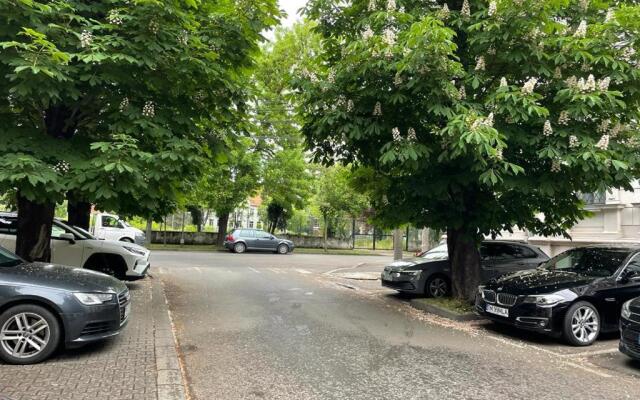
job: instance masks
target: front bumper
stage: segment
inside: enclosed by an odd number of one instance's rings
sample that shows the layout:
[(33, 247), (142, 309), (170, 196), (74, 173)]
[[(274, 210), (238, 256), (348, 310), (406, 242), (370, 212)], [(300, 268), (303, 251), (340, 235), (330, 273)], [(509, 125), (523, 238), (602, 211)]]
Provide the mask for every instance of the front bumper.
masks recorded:
[(133, 269), (128, 267), (126, 274), (127, 277), (141, 278), (146, 275), (150, 267), (149, 256), (145, 258), (136, 260)]
[(636, 360), (640, 360), (640, 324), (621, 318), (620, 321), (620, 336), (619, 351)]
[(117, 335), (125, 328), (129, 321), (130, 316), (131, 302), (128, 291), (121, 293), (118, 297), (117, 302), (107, 304), (91, 306), (82, 306), (82, 311), (61, 314), (65, 328), (65, 343), (66, 347), (77, 347), (87, 343), (106, 339)]
[[(493, 321), (513, 326), (521, 329), (538, 332), (554, 336), (562, 335), (562, 324), (567, 307), (567, 305), (562, 303), (549, 307), (542, 307), (532, 303), (524, 303), (522, 296), (516, 300), (515, 304), (508, 306), (486, 302), (481, 295), (476, 294), (475, 311), (478, 315)], [(487, 312), (487, 305), (507, 309), (508, 311), (508, 316), (502, 316)]]
[(408, 281), (396, 281), (381, 279), (382, 286), (396, 290), (406, 292), (417, 292), (416, 286), (412, 282)]

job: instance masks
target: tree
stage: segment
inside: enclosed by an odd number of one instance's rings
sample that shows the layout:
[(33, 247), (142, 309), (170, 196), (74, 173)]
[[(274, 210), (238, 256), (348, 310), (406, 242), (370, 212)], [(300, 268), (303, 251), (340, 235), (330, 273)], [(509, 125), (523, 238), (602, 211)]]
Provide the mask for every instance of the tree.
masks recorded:
[(47, 260), (50, 254), (49, 241), (54, 205), (69, 194), (73, 202), (84, 203), (79, 213), (86, 213), (88, 203), (94, 203), (100, 208), (147, 216), (158, 216), (175, 205), (186, 184), (198, 177), (201, 163), (220, 149), (221, 139), (244, 114), (246, 94), (242, 87), (244, 72), (251, 66), (263, 30), (274, 24), (278, 11), (274, 0), (232, 3), (226, 1), (198, 0), (110, 2), (102, 1), (28, 1), (0, 0), (0, 136), (0, 190), (16, 187), (19, 213), (16, 253), (29, 260)]
[(327, 239), (331, 225), (336, 225), (339, 220), (346, 217), (355, 218), (361, 216), (368, 207), (368, 198), (362, 193), (355, 189), (350, 168), (337, 164), (331, 167), (323, 169), (320, 173), (313, 202), (322, 215), (324, 226), (323, 234), (325, 252), (327, 249)]
[(517, 226), (542, 235), (566, 235), (566, 230), (586, 215), (578, 194), (628, 186), (640, 170), (638, 126), (640, 92), (638, 47), (640, 7), (629, 1), (508, 0), (490, 1), (399, 1), (361, 0), (348, 3), (330, 0), (310, 0), (306, 13), (319, 24), (317, 30), (323, 37), (323, 52), (316, 57), (323, 70), (313, 73), (299, 70), (298, 93), (304, 97), (304, 133), (317, 161), (332, 164), (336, 159), (364, 168), (378, 221), (393, 228), (407, 222), (446, 231), (452, 270), (454, 296), (472, 300), (479, 280), (479, 241), (487, 235), (496, 236)]

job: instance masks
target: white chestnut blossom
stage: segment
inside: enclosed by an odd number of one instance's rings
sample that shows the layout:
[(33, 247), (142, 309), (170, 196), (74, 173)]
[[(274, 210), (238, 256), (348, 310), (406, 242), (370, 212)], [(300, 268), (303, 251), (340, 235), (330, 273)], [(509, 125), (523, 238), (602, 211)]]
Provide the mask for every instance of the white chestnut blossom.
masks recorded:
[(551, 136), (553, 134), (553, 130), (551, 124), (552, 123), (548, 120), (546, 120), (544, 124), (543, 131), (543, 135), (547, 137)]
[(347, 102), (347, 104), (346, 108), (347, 112), (352, 112), (354, 108), (354, 104), (353, 100), (349, 99)]
[(93, 35), (90, 31), (84, 30), (83, 30), (80, 36), (80, 44), (82, 48), (86, 48), (90, 46), (93, 41)]
[(379, 101), (375, 103), (373, 114), (375, 116), (380, 116), (382, 115), (382, 111), (381, 104)]
[(383, 42), (389, 46), (393, 46), (395, 44), (396, 40), (396, 34), (393, 29), (389, 28), (386, 28), (383, 33)]
[(388, 0), (387, 3), (387, 10), (388, 12), (392, 12), (396, 10), (396, 1), (394, 0)]
[(412, 141), (416, 141), (417, 139), (417, 137), (415, 129), (412, 127), (411, 126), (408, 130), (407, 137), (408, 140)]
[(119, 110), (121, 113), (128, 108), (129, 104), (129, 100), (128, 97), (124, 97), (120, 103), (119, 108)]
[(580, 0), (580, 2), (579, 4), (582, 11), (587, 11), (587, 10), (589, 6), (589, 0)]
[(502, 161), (504, 157), (503, 154), (503, 149), (501, 148), (497, 148), (496, 151), (496, 159)]
[(574, 89), (577, 87), (577, 83), (578, 81), (576, 76), (571, 76), (565, 80), (567, 87)]
[(551, 169), (550, 167), (551, 172), (556, 173), (560, 172), (561, 170), (561, 163), (559, 159), (554, 159), (553, 161), (552, 159)]
[(116, 25), (122, 25), (123, 21), (117, 10), (111, 10), (108, 15), (107, 17), (107, 21), (111, 24)]
[(609, 146), (610, 136), (606, 134), (604, 135), (602, 135), (599, 141), (596, 145), (596, 147), (602, 150), (607, 150)]
[(485, 60), (483, 56), (481, 56), (477, 58), (477, 60), (475, 68), (476, 71), (483, 71), (486, 69), (486, 65)]
[(506, 78), (504, 77), (502, 77), (500, 81), (500, 86), (501, 88), (505, 88), (508, 87), (508, 83)]
[(157, 34), (160, 28), (160, 26), (158, 22), (154, 19), (153, 19), (149, 22), (148, 27), (149, 31), (153, 33), (153, 34)]
[(525, 83), (521, 89), (522, 93), (527, 94), (532, 94), (539, 79), (531, 77), (526, 83)]
[(572, 134), (569, 138), (569, 148), (576, 148), (579, 146), (579, 142), (577, 136), (573, 135)]
[(597, 128), (597, 132), (602, 133), (606, 133), (609, 129), (611, 123), (612, 122), (608, 119), (601, 121)]
[(384, 205), (389, 205), (389, 201), (387, 196), (386, 194), (382, 196), (382, 201)]
[(559, 66), (555, 68), (554, 75), (554, 79), (562, 79), (562, 70)]
[(186, 46), (188, 45), (189, 35), (187, 31), (183, 29), (178, 37), (178, 41), (181, 45)]
[(464, 17), (469, 17), (471, 16), (471, 12), (469, 2), (468, 0), (464, 0), (461, 9), (461, 15)]
[(153, 118), (155, 115), (155, 106), (153, 102), (154, 101), (146, 101), (143, 107), (142, 114), (144, 117)]
[(561, 125), (567, 126), (570, 120), (569, 114), (568, 112), (563, 110), (560, 114), (559, 118), (558, 119), (558, 124)]
[(577, 38), (583, 38), (586, 36), (587, 30), (587, 24), (585, 20), (582, 20), (576, 30), (573, 36)]
[(375, 11), (376, 7), (377, 7), (376, 0), (370, 0), (368, 6), (368, 11)]
[(618, 136), (623, 129), (624, 127), (619, 122), (612, 128), (611, 129), (609, 133), (609, 136), (614, 138)]
[(362, 34), (362, 38), (365, 40), (367, 40), (373, 37), (374, 35), (374, 33), (372, 29), (368, 26), (365, 29)]
[(402, 139), (400, 131), (398, 127), (394, 127), (392, 130), (392, 136), (394, 141), (397, 142), (401, 141)]
[(591, 92), (595, 91), (596, 87), (596, 82), (594, 76), (591, 74), (590, 74), (587, 79), (584, 90), (590, 92)]
[(463, 100), (466, 99), (466, 90), (463, 84), (459, 89), (458, 95), (459, 99)]
[(64, 174), (68, 172), (70, 168), (70, 164), (63, 160), (59, 160), (53, 167), (54, 170), (60, 174)]
[(491, 1), (488, 8), (488, 15), (491, 16), (495, 15), (497, 10), (497, 4), (495, 0), (493, 1)]
[(613, 9), (608, 9), (605, 19), (605, 23), (610, 23), (615, 21), (615, 13)]
[(394, 81), (393, 82), (396, 87), (402, 85), (403, 81), (402, 77), (398, 74), (397, 73), (394, 77)]
[(331, 70), (330, 70), (327, 77), (327, 81), (332, 84), (335, 83), (335, 71)]
[(608, 91), (610, 85), (611, 79), (610, 77), (605, 77), (597, 82), (598, 89), (601, 91)]
[(442, 7), (440, 11), (440, 15), (445, 19), (449, 17), (450, 13), (450, 10), (447, 4), (445, 3)]

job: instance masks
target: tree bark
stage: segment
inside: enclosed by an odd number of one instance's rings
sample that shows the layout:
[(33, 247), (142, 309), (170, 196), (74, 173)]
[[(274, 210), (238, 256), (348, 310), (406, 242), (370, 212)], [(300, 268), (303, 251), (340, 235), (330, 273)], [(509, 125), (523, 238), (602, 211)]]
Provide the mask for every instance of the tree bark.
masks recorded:
[(229, 213), (224, 213), (218, 216), (218, 230), (217, 241), (216, 245), (219, 247), (222, 247), (226, 236), (229, 219)]
[(394, 260), (395, 261), (399, 261), (403, 259), (403, 233), (401, 229), (398, 228), (393, 230), (393, 236)]
[(76, 200), (70, 193), (67, 197), (68, 204), (67, 205), (68, 221), (70, 225), (74, 225), (89, 230), (90, 222), (91, 207), (91, 203)]
[(28, 261), (35, 261), (50, 262), (51, 258), (51, 250), (50, 246), (52, 225), (55, 211), (55, 203), (46, 203), (42, 204), (33, 202), (18, 194), (18, 215), (16, 245), (16, 254)]
[(453, 296), (457, 298), (471, 302), (474, 301), (477, 288), (480, 283), (480, 255), (475, 238), (475, 235), (468, 232), (463, 228), (456, 229), (450, 228), (447, 231), (447, 243), (451, 267), (452, 285)]
[(145, 244), (147, 247), (151, 244), (153, 231), (152, 230), (153, 219), (150, 217), (147, 218), (146, 230), (145, 237), (146, 235)]
[(324, 252), (327, 252), (328, 251), (327, 247), (328, 229), (328, 218), (326, 214), (324, 216), (324, 223), (323, 242), (323, 246)]

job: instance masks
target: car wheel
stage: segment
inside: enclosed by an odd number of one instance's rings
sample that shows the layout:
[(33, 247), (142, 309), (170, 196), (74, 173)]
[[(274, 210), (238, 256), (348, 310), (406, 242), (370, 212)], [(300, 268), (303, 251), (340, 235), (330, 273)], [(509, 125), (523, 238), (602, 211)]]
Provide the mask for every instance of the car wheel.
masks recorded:
[(233, 248), (235, 253), (244, 253), (246, 250), (246, 245), (243, 243), (236, 243)]
[(57, 347), (60, 340), (60, 324), (54, 315), (46, 309), (36, 305), (25, 304), (12, 307), (0, 315), (0, 359), (11, 364), (33, 364), (42, 361), (50, 356)]
[(289, 252), (289, 248), (286, 244), (282, 244), (278, 246), (277, 251), (278, 254), (282, 254), (283, 255), (288, 253)]
[(425, 293), (427, 297), (438, 298), (445, 297), (449, 295), (450, 291), (450, 287), (449, 283), (445, 277), (439, 275), (435, 275), (428, 279), (425, 285)]
[(571, 345), (578, 346), (588, 346), (595, 342), (600, 332), (600, 317), (598, 311), (591, 303), (585, 301), (581, 301), (572, 305), (567, 311), (565, 315), (563, 329), (565, 338)]
[(121, 242), (134, 243), (134, 241), (132, 239), (128, 238), (124, 237), (126, 238), (121, 238), (120, 240)]

